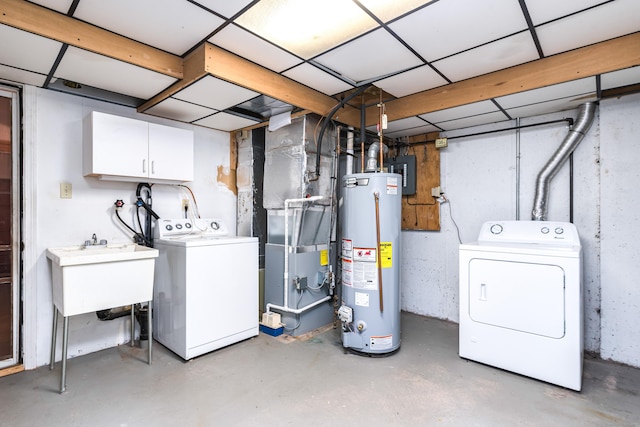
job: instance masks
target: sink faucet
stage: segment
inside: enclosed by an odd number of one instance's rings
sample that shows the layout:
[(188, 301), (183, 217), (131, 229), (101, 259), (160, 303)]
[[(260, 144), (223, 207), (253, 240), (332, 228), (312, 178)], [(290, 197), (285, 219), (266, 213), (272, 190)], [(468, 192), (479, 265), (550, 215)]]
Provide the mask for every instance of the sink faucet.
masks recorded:
[(107, 240), (102, 238), (99, 242), (95, 233), (94, 232), (90, 240), (85, 240), (84, 245), (85, 248), (89, 247), (98, 246), (106, 246), (107, 244)]
[(95, 233), (92, 236), (92, 243), (93, 245), (97, 245), (97, 237)]

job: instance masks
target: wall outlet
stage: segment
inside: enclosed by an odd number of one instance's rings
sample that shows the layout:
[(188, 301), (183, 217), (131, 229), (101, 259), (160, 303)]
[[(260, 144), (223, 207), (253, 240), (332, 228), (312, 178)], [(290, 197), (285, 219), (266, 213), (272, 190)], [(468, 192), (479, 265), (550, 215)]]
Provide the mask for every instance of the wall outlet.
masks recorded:
[(433, 187), (431, 190), (431, 194), (432, 196), (437, 198), (440, 197), (441, 193), (441, 187), (439, 186), (437, 187)]
[(189, 200), (187, 199), (182, 199), (182, 207), (183, 211), (184, 209), (189, 207)]

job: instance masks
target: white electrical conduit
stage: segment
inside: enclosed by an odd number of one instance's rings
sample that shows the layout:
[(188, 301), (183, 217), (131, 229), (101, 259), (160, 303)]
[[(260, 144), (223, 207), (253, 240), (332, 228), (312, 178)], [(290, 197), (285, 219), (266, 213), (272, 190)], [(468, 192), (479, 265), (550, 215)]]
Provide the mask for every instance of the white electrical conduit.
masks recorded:
[(295, 309), (289, 308), (288, 304), (289, 260), (290, 247), (288, 239), (289, 229), (288, 212), (289, 206), (293, 203), (301, 203), (317, 201), (323, 199), (323, 196), (312, 196), (312, 197), (292, 199), (286, 199), (284, 202), (284, 215), (285, 219), (284, 230), (284, 263), (283, 286), (283, 306), (279, 306), (269, 303), (267, 305), (267, 312), (270, 312), (271, 307), (288, 312), (298, 314), (324, 301), (330, 297), (317, 301), (301, 309)]
[(350, 126), (347, 133), (347, 146), (346, 150), (347, 154), (346, 165), (346, 174), (349, 175), (353, 173), (354, 148), (354, 127)]

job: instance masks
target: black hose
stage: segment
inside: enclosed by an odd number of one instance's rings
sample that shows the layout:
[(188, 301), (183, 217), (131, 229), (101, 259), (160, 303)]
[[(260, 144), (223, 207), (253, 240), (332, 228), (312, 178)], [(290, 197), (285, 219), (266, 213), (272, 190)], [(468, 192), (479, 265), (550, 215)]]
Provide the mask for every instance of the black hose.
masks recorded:
[[(360, 87), (355, 91), (339, 102), (329, 113), (326, 117), (324, 121), (320, 130), (319, 137), (317, 142), (316, 165), (315, 174), (316, 172), (316, 177), (320, 176), (321, 150), (323, 137), (326, 129), (328, 125), (331, 121), (336, 112), (352, 99), (359, 95), (372, 85), (371, 84), (367, 84)], [(363, 129), (360, 131), (363, 132)]]

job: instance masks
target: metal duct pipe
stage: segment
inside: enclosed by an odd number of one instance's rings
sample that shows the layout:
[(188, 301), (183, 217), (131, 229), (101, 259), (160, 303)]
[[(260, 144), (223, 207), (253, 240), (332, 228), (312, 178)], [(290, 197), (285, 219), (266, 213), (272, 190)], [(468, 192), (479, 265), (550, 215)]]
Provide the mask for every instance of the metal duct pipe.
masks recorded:
[(387, 154), (389, 150), (386, 144), (380, 144), (380, 142), (373, 142), (369, 147), (367, 153), (366, 172), (375, 172), (378, 168), (378, 154), (380, 151), (380, 146), (382, 145), (383, 154)]
[(537, 177), (534, 202), (532, 212), (532, 220), (536, 220), (541, 221), (546, 220), (550, 181), (556, 174), (567, 159), (575, 149), (589, 129), (593, 121), (597, 104), (593, 102), (588, 102), (580, 106), (578, 116), (572, 128), (560, 146), (539, 173)]

